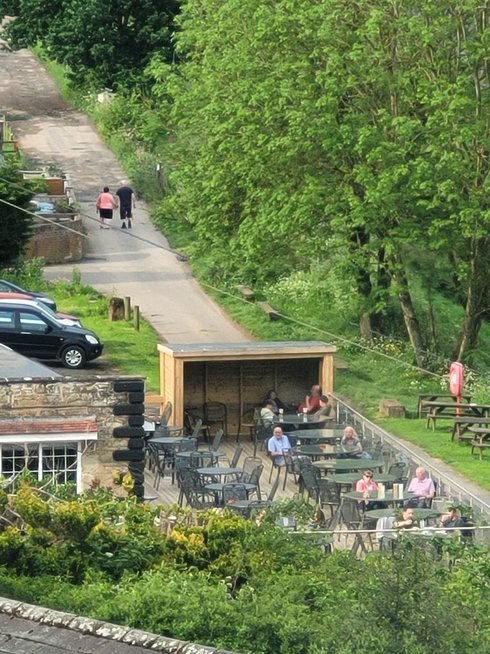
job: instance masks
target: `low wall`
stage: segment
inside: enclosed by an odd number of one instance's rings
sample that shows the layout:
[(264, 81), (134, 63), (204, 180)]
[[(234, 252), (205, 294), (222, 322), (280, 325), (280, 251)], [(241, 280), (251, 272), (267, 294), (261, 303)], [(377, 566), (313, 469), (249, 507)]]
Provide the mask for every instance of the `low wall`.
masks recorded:
[[(34, 233), (26, 249), (26, 257), (30, 259), (38, 257), (43, 257), (46, 263), (51, 264), (82, 260), (86, 251), (86, 240), (81, 217), (77, 214), (57, 214), (45, 216), (56, 223), (42, 221), (34, 223)], [(70, 227), (69, 231), (63, 227)]]

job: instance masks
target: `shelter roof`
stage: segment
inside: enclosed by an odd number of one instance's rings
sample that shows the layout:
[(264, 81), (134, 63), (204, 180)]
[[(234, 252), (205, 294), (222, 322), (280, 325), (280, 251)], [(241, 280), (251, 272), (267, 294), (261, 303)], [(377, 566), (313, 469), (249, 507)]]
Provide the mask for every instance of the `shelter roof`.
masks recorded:
[(208, 360), (213, 358), (231, 360), (235, 359), (240, 360), (266, 358), (280, 358), (297, 357), (301, 358), (314, 357), (322, 357), (326, 354), (337, 352), (336, 346), (320, 341), (254, 341), (250, 342), (228, 343), (203, 343), (185, 344), (167, 343), (158, 345), (158, 350), (174, 357), (189, 360)]

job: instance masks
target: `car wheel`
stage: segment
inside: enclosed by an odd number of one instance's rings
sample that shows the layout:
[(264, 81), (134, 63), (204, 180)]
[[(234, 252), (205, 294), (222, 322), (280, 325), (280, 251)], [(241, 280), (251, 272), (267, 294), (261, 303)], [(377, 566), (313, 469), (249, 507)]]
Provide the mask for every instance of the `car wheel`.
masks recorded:
[(68, 347), (62, 352), (61, 359), (62, 362), (65, 367), (73, 369), (82, 367), (85, 363), (86, 359), (85, 351), (79, 346), (74, 345)]

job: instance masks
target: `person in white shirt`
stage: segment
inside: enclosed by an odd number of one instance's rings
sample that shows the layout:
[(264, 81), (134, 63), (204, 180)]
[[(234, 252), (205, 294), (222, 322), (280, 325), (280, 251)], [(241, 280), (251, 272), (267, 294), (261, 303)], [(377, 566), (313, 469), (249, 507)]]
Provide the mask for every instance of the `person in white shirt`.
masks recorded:
[(291, 451), (291, 446), (288, 437), (283, 432), (281, 426), (276, 426), (273, 431), (273, 435), (268, 442), (268, 452), (273, 462), (273, 465), (277, 467), (285, 465), (285, 455)]

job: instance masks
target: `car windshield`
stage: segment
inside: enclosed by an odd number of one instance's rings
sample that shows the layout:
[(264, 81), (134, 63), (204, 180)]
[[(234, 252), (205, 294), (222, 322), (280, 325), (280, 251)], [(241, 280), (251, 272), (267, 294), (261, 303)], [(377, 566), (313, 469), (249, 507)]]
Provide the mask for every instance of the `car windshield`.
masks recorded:
[(54, 312), (48, 307), (41, 302), (35, 302), (36, 306), (36, 311), (37, 311), (50, 321), (55, 323), (59, 328), (65, 326), (60, 321), (58, 317), (55, 312)]
[(47, 314), (54, 320), (59, 324), (59, 316), (48, 306), (44, 304), (41, 300), (35, 300), (36, 305), (43, 313)]

